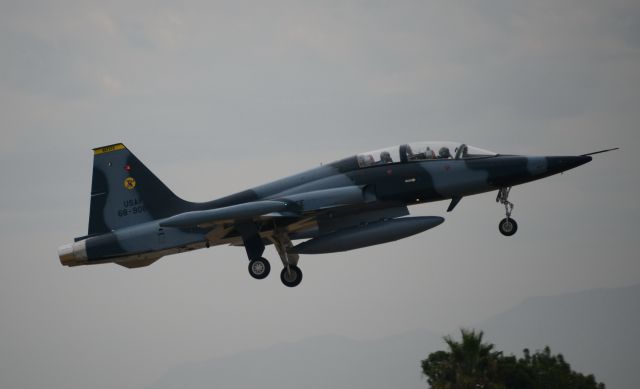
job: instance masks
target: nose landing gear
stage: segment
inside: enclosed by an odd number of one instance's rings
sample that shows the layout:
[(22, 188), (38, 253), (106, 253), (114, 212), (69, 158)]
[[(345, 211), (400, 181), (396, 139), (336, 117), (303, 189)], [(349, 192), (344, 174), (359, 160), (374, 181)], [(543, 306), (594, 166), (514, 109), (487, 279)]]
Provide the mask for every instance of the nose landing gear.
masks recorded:
[(514, 235), (517, 231), (518, 226), (515, 220), (510, 217), (514, 207), (514, 204), (508, 201), (508, 198), (511, 187), (508, 187), (499, 189), (496, 201), (504, 205), (505, 209), (506, 218), (502, 219), (499, 224), (499, 231), (505, 236), (510, 236)]
[(499, 231), (505, 236), (510, 236), (514, 235), (517, 231), (518, 226), (515, 220), (510, 218), (505, 218), (500, 221), (499, 226)]

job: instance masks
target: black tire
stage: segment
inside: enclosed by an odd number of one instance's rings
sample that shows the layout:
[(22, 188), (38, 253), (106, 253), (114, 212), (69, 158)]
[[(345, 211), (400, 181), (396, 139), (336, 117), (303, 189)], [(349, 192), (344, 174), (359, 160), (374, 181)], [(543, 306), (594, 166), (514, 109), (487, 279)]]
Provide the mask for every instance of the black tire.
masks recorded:
[(517, 232), (518, 226), (517, 222), (514, 219), (510, 218), (505, 218), (500, 221), (499, 226), (499, 231), (505, 236), (511, 236), (515, 234)]
[(303, 275), (301, 270), (296, 266), (289, 266), (290, 273), (287, 268), (288, 267), (283, 268), (282, 272), (280, 277), (283, 284), (288, 287), (295, 287), (301, 283)]
[(264, 258), (260, 258), (253, 260), (251, 260), (248, 266), (248, 270), (251, 276), (256, 279), (264, 279), (269, 275), (270, 271), (270, 265), (268, 261)]

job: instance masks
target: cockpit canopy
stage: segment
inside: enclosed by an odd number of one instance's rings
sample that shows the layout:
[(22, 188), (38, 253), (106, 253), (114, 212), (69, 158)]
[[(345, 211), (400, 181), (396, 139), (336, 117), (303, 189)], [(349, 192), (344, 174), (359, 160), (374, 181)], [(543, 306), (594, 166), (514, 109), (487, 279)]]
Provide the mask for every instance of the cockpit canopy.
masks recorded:
[(457, 159), (463, 159), (484, 158), (497, 155), (496, 153), (458, 142), (415, 142), (413, 143), (381, 149), (359, 154), (357, 155), (357, 159), (359, 167), (364, 167), (392, 163), (428, 160)]

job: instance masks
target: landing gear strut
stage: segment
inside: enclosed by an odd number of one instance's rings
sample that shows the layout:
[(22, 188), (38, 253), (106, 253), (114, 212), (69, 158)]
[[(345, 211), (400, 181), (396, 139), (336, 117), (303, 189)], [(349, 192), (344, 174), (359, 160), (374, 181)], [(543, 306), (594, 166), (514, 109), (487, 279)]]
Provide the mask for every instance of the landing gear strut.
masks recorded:
[(514, 207), (514, 204), (508, 201), (508, 198), (511, 187), (508, 187), (499, 189), (496, 201), (504, 205), (505, 209), (506, 218), (502, 219), (499, 224), (499, 231), (505, 236), (510, 236), (514, 235), (517, 231), (518, 226), (515, 220), (510, 217)]
[(251, 276), (256, 279), (264, 279), (270, 274), (270, 263), (261, 255), (264, 253), (265, 247), (264, 243), (261, 238), (257, 227), (254, 223), (242, 223), (236, 227), (242, 238), (249, 261), (248, 270)]
[(281, 282), (288, 287), (295, 287), (299, 285), (302, 280), (302, 272), (297, 265), (300, 256), (296, 253), (290, 253), (289, 250), (293, 245), (287, 233), (283, 231), (277, 231), (271, 238), (282, 261), (284, 267), (280, 274)]

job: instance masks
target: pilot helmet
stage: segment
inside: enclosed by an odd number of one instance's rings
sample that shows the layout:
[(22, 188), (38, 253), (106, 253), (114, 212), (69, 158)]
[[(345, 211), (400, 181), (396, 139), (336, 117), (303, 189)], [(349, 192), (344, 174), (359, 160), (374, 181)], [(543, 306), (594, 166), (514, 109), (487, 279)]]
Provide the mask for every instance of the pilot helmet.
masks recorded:
[(451, 157), (450, 150), (446, 147), (441, 147), (439, 151), (439, 157), (442, 158), (449, 158)]

